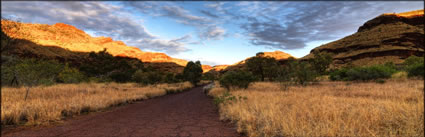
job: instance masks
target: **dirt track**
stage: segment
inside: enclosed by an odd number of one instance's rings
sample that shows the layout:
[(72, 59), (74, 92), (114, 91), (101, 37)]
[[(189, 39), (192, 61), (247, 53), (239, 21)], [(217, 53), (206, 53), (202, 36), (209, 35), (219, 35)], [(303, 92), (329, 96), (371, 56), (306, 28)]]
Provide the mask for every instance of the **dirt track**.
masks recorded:
[(67, 120), (62, 124), (54, 126), (37, 128), (30, 128), (19, 130), (2, 132), (2, 136), (129, 136), (166, 137), (176, 136), (181, 137), (185, 136), (200, 137), (217, 137), (240, 136), (236, 131), (233, 125), (227, 123), (221, 122), (216, 108), (208, 97), (202, 93), (202, 87), (198, 87), (182, 93), (174, 94), (147, 100), (115, 108), (109, 111), (96, 113), (78, 117)]

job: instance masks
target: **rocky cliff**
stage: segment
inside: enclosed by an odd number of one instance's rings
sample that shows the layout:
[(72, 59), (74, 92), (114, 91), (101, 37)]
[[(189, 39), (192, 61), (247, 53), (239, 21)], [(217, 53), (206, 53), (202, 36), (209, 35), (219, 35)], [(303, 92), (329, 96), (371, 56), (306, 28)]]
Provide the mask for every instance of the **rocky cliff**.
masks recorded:
[(53, 25), (41, 24), (22, 23), (5, 20), (1, 21), (2, 26), (2, 30), (9, 36), (15, 38), (21, 39), (28, 40), (42, 46), (52, 45), (72, 51), (79, 52), (89, 52), (93, 51), (96, 52), (101, 51), (106, 48), (109, 53), (115, 56), (127, 57), (140, 59), (144, 62), (152, 63), (156, 64), (161, 63), (165, 63), (178, 64), (170, 67), (182, 67), (186, 65), (187, 61), (185, 60), (173, 58), (163, 53), (147, 52), (142, 51), (136, 47), (128, 46), (122, 41), (115, 41), (108, 37), (92, 37), (83, 31), (71, 25), (66, 24), (62, 23), (57, 23)]
[(417, 10), (414, 11), (396, 14), (395, 13), (383, 14), (371, 20), (367, 21), (364, 25), (360, 26), (357, 32), (351, 35), (336, 41), (314, 48), (311, 53), (300, 59), (309, 59), (313, 57), (313, 52), (315, 51), (331, 53), (333, 57), (332, 67), (340, 67), (349, 64), (358, 66), (363, 65), (383, 64), (384, 62), (402, 63), (404, 59), (412, 55), (420, 56), (424, 56), (424, 10)]

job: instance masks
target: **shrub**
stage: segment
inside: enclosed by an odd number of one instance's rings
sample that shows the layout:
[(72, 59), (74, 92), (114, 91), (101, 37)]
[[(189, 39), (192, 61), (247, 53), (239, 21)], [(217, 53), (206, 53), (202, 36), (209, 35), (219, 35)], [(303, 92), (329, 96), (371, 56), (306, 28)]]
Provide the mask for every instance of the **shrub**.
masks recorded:
[(407, 79), (408, 75), (408, 73), (404, 71), (402, 71), (394, 73), (391, 77), (393, 79)]
[(234, 88), (235, 87), (240, 88), (244, 88), (246, 89), (249, 85), (249, 84), (255, 80), (255, 78), (251, 73), (242, 71), (231, 71), (227, 72), (219, 79), (220, 85), (224, 86), (226, 89), (230, 90), (230, 88)]
[(335, 81), (337, 81), (348, 80), (348, 76), (347, 73), (348, 69), (344, 68), (339, 69), (335, 70), (330, 73), (330, 80)]
[(411, 66), (412, 65), (424, 63), (424, 57), (411, 56), (409, 57), (404, 61), (403, 65), (407, 66)]
[(377, 65), (365, 67), (357, 67), (349, 69), (343, 69), (337, 70), (331, 73), (330, 75), (330, 79), (333, 80), (344, 80), (357, 81), (355, 80), (365, 81), (391, 78), (392, 74), (394, 74), (396, 71), (395, 67), (389, 63), (388, 63), (384, 65)]
[(410, 65), (407, 67), (408, 77), (412, 77), (416, 76), (424, 78), (424, 63), (416, 63), (418, 64)]
[(329, 67), (329, 66), (332, 62), (332, 58), (331, 54), (330, 54), (323, 52), (319, 53), (316, 49), (314, 53), (313, 51), (314, 57), (311, 61), (312, 67), (318, 74), (322, 75), (326, 73), (326, 71)]
[(132, 80), (140, 84), (146, 85), (151, 84), (155, 84), (161, 82), (162, 78), (162, 75), (156, 72), (152, 71), (145, 72), (141, 70), (137, 70), (132, 76)]
[(131, 72), (133, 71), (114, 71), (110, 73), (108, 77), (114, 81), (117, 82), (121, 83), (126, 82), (128, 82), (131, 78), (133, 73)]
[(68, 83), (78, 83), (84, 80), (85, 78), (85, 76), (77, 70), (79, 69), (69, 67), (67, 63), (64, 68), (58, 75), (58, 80), (59, 82)]
[(298, 84), (305, 85), (309, 82), (314, 81), (317, 76), (317, 74), (314, 70), (312, 65), (306, 62), (295, 62), (294, 68), (295, 67), (294, 77), (294, 81), (298, 83)]
[(423, 57), (411, 56), (408, 58), (407, 58), (403, 64), (404, 66), (405, 64), (405, 69), (408, 73), (408, 77), (411, 77), (418, 76), (423, 78), (424, 76), (424, 59)]

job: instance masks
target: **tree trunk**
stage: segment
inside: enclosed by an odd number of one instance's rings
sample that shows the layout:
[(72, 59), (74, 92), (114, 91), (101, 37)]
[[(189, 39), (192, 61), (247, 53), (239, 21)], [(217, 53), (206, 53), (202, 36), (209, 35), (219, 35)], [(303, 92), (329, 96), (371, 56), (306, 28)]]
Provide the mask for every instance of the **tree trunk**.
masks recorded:
[(25, 100), (24, 98), (25, 102), (29, 94), (30, 87), (27, 87), (26, 91)]

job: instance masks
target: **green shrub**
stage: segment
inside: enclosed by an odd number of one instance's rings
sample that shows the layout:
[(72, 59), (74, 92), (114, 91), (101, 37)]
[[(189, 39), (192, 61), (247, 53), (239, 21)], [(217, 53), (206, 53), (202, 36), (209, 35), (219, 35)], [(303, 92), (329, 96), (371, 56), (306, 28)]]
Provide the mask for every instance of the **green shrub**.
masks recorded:
[(251, 73), (242, 71), (231, 71), (227, 72), (219, 79), (220, 85), (224, 86), (225, 88), (229, 90), (232, 88), (244, 88), (246, 89), (249, 85), (249, 84), (255, 80), (255, 78)]
[(338, 70), (331, 71), (330, 76), (330, 80), (335, 81), (343, 81), (348, 80), (348, 76), (347, 73), (348, 69), (344, 68), (340, 68), (342, 69), (336, 69)]
[(419, 63), (411, 65), (410, 65), (407, 67), (408, 77), (414, 77), (416, 76), (424, 78), (424, 63)]
[(356, 80), (365, 81), (391, 78), (392, 74), (393, 74), (397, 71), (394, 66), (390, 64), (392, 63), (388, 63), (384, 65), (378, 65), (363, 67), (357, 67), (349, 69), (344, 69), (336, 70), (330, 74), (330, 79), (333, 80), (358, 81)]
[(141, 70), (137, 70), (132, 76), (132, 80), (140, 84), (146, 85), (151, 84), (155, 84), (161, 82), (162, 78), (162, 75), (156, 72), (152, 71), (145, 72)]
[(121, 83), (130, 81), (133, 73), (131, 72), (133, 71), (126, 71), (128, 72), (122, 71), (114, 71), (110, 73), (108, 77), (112, 80), (116, 82), (117, 82)]
[(77, 83), (82, 82), (85, 78), (85, 77), (78, 69), (69, 67), (67, 63), (64, 68), (58, 75), (58, 80), (59, 82), (68, 83)]
[(215, 97), (214, 99), (214, 103), (215, 105), (230, 103), (234, 101), (238, 101), (247, 100), (247, 97), (240, 96), (236, 96), (232, 95), (228, 92), (225, 92), (223, 95)]
[(318, 75), (314, 70), (312, 65), (306, 62), (293, 62), (295, 63), (293, 71), (294, 70), (295, 70), (293, 75), (294, 79), (295, 82), (302, 85), (306, 85), (309, 82), (311, 82), (315, 80)]
[(407, 66), (411, 66), (412, 65), (424, 63), (424, 57), (411, 56), (409, 57), (404, 61), (403, 65)]
[(424, 76), (424, 57), (410, 56), (411, 57), (407, 58), (403, 64), (406, 67), (404, 68), (408, 73), (408, 77), (413, 77), (418, 76), (423, 78)]

